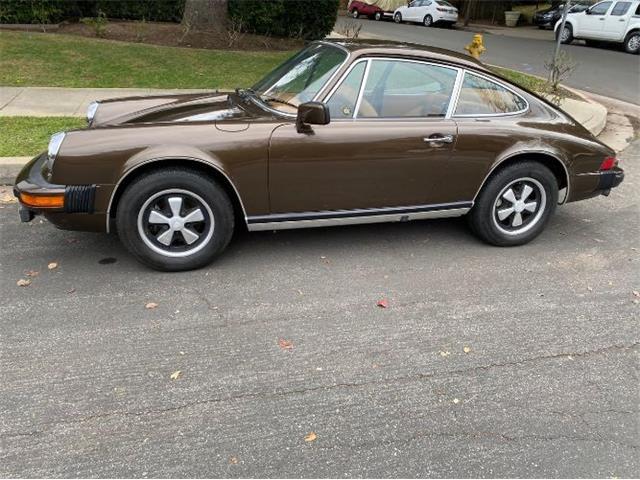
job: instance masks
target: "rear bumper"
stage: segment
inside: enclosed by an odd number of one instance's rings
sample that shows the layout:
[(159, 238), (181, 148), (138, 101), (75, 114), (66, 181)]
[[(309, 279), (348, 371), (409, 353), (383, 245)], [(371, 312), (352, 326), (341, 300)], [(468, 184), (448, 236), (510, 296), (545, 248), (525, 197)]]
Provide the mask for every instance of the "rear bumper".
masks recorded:
[(602, 195), (606, 196), (610, 194), (611, 189), (615, 188), (623, 182), (624, 178), (624, 172), (620, 167), (616, 167), (610, 170), (594, 173), (588, 173), (582, 174), (572, 177), (569, 202), (577, 201), (595, 197)]
[(624, 171), (618, 168), (610, 171), (602, 172), (599, 177), (598, 190), (604, 195), (608, 195), (611, 189), (616, 187), (620, 185), (624, 179)]

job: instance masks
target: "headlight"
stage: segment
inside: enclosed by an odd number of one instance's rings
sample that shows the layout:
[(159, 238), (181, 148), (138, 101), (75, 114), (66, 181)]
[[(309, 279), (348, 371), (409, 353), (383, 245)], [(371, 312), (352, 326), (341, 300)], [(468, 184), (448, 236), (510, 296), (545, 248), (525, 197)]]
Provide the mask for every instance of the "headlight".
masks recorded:
[(90, 124), (93, 120), (97, 111), (99, 104), (99, 102), (95, 101), (89, 104), (87, 111), (87, 116), (86, 114), (87, 122)]
[(51, 170), (56, 157), (65, 137), (65, 132), (59, 132), (52, 135), (48, 147), (48, 158), (46, 163), (47, 169)]

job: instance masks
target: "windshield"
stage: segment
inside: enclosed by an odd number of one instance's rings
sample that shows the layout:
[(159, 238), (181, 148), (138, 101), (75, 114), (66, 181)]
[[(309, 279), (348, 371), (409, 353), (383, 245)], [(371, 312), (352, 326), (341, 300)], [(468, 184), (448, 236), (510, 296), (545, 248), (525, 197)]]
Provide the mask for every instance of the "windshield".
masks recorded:
[(336, 46), (325, 44), (314, 44), (301, 51), (279, 66), (256, 84), (252, 89), (263, 102), (268, 102), (270, 107), (290, 113), (295, 113), (295, 109), (302, 103), (312, 100), (347, 57), (347, 52)]

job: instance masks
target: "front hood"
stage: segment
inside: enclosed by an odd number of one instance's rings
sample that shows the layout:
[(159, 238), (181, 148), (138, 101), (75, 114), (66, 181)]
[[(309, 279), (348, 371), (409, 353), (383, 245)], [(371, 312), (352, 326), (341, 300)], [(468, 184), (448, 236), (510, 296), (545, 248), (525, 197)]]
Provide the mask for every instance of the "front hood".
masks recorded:
[(103, 126), (176, 122), (195, 122), (202, 121), (229, 122), (233, 123), (253, 121), (261, 119), (274, 119), (273, 115), (253, 105), (244, 104), (232, 92), (216, 92), (212, 93), (179, 94), (120, 98), (101, 101), (91, 126)]

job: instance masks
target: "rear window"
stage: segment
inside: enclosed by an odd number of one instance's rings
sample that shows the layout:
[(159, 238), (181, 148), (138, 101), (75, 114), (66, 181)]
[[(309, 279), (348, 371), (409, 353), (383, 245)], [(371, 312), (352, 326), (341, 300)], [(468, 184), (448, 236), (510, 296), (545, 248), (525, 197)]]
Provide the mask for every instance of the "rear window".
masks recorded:
[(446, 1), (442, 0), (436, 0), (436, 3), (441, 6), (449, 7), (453, 7), (453, 5)]
[(614, 16), (620, 16), (625, 15), (628, 11), (631, 5), (631, 2), (627, 2), (623, 1), (624, 2), (617, 2), (612, 10), (611, 15)]

